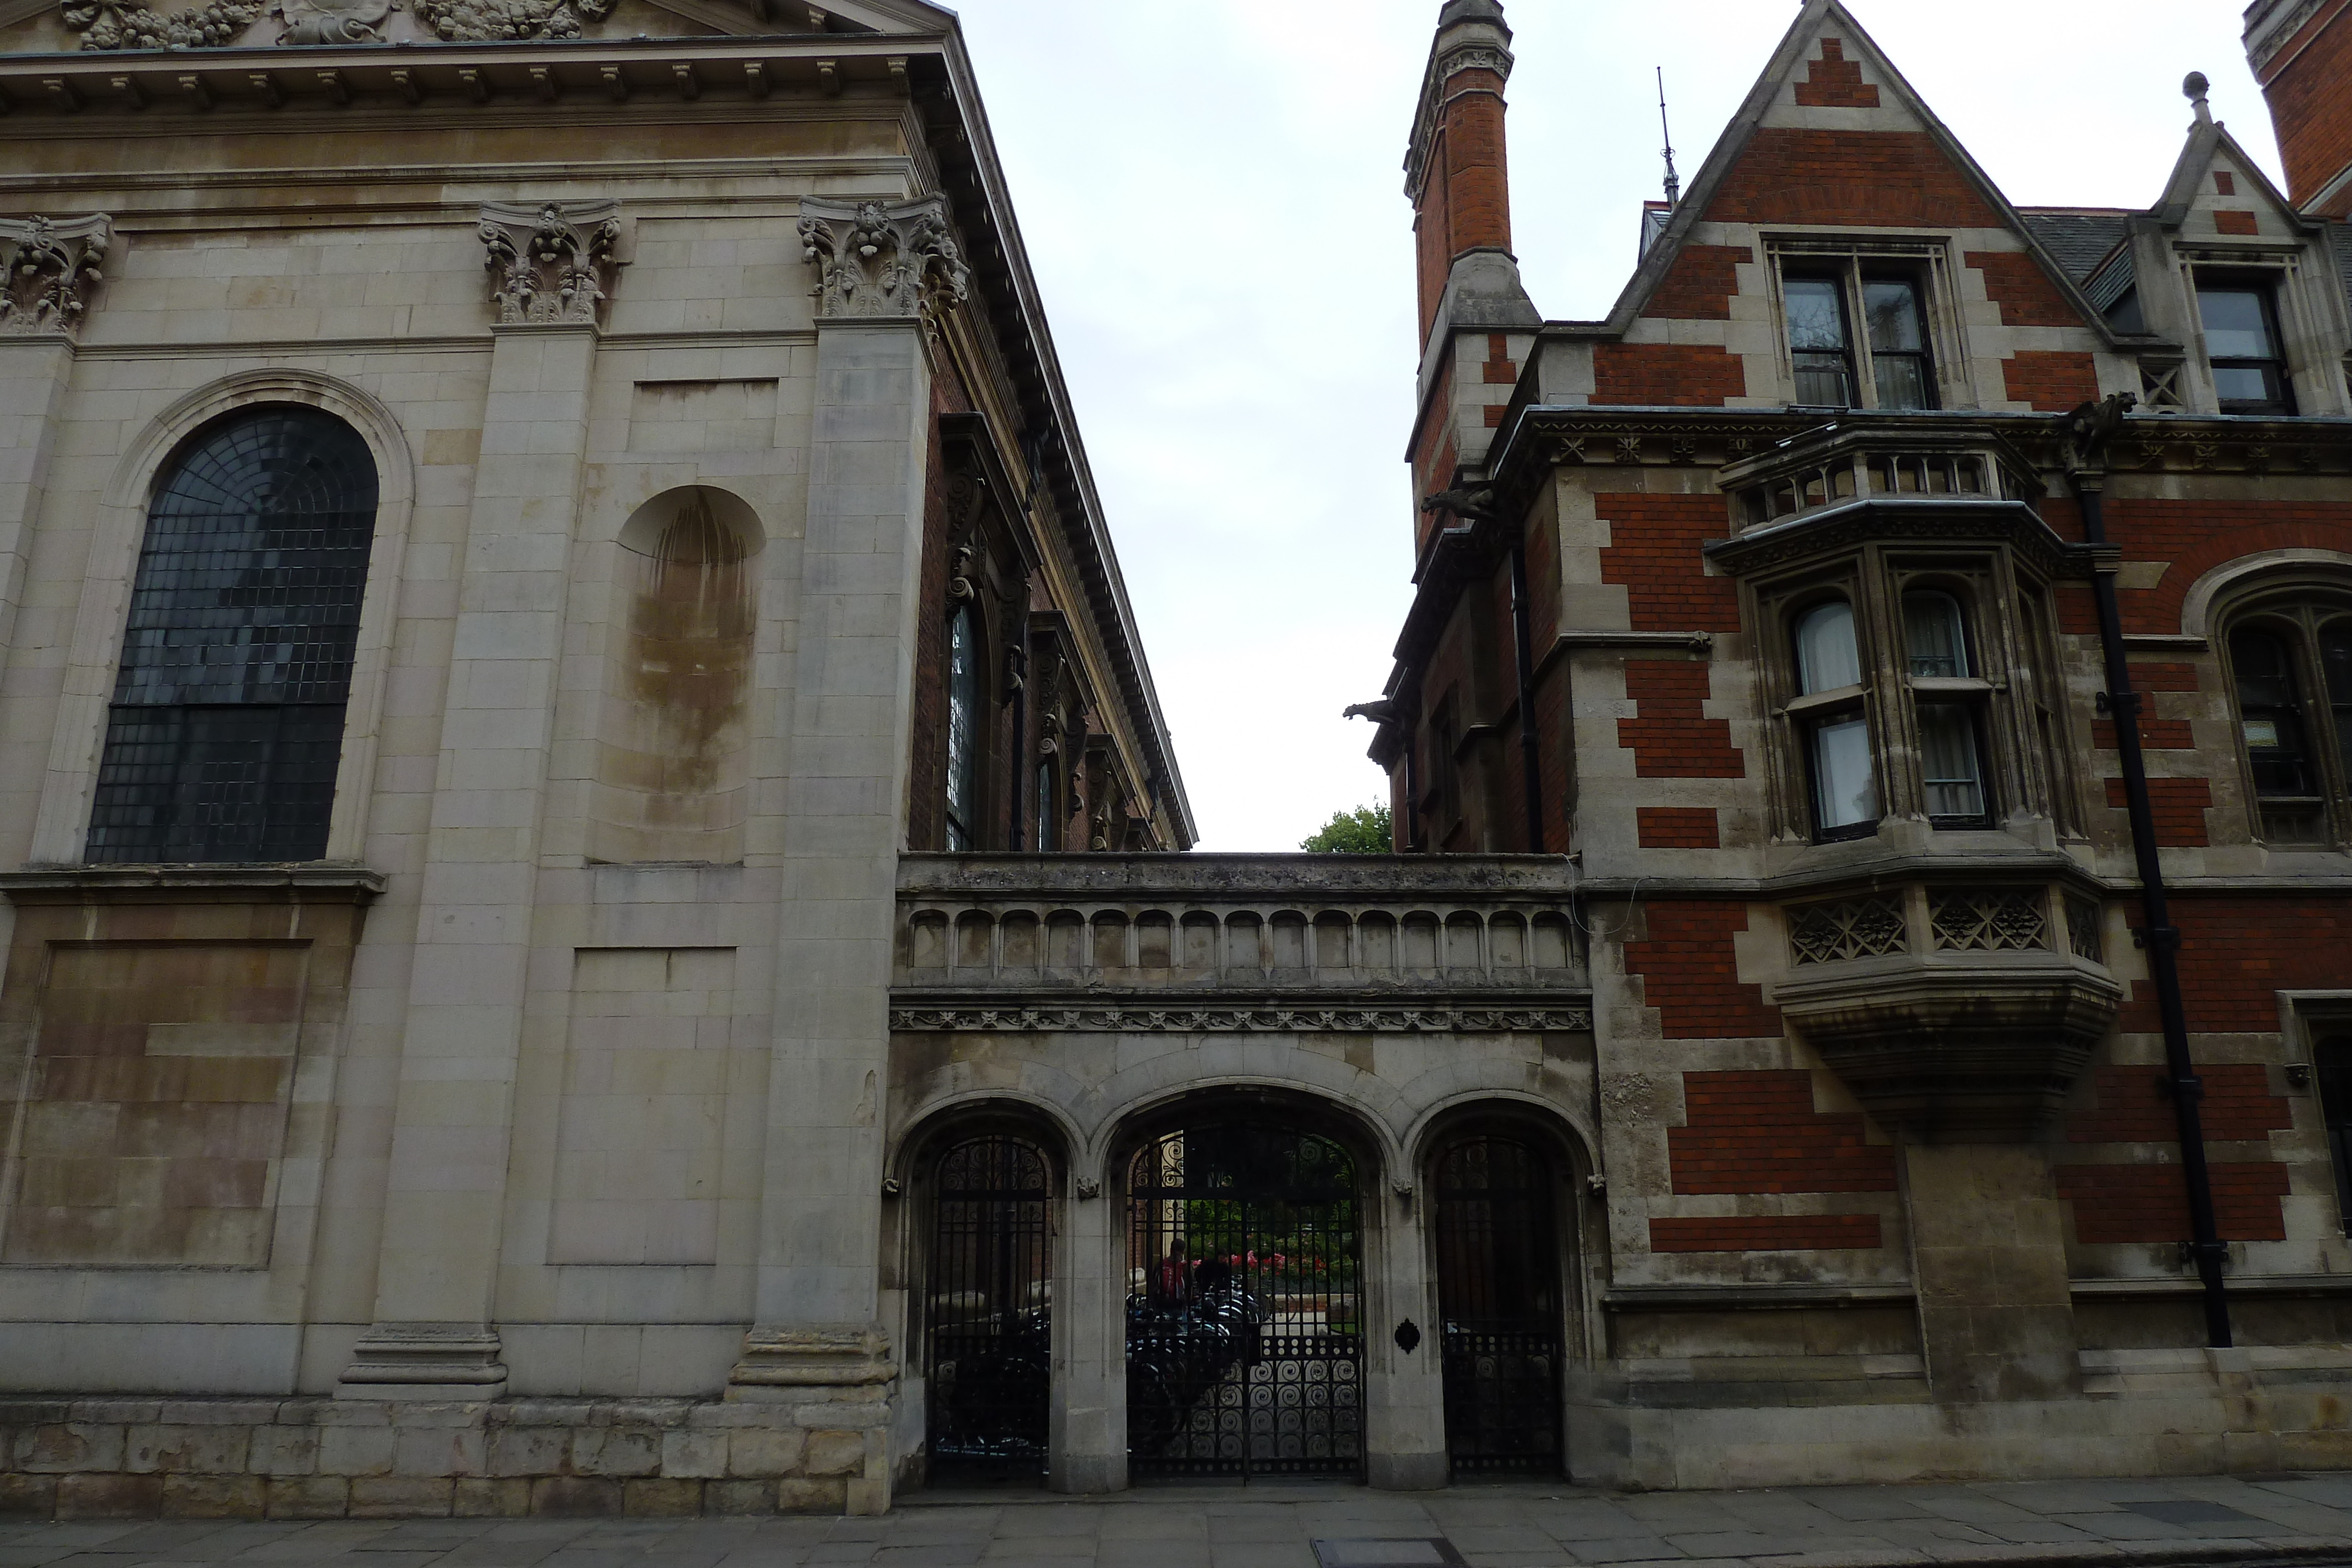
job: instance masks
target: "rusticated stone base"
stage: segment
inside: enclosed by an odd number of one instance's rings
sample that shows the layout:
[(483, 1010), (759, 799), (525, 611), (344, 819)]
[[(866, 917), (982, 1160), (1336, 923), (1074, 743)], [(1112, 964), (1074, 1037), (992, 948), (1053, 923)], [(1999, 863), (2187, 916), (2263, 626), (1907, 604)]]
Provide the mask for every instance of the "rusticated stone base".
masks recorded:
[(685, 1517), (704, 1514), (878, 1513), (889, 1507), (888, 1396), (883, 1389), (810, 1390), (790, 1402), (505, 1399), (493, 1402), (102, 1398), (0, 1400), (0, 1517), (66, 1520), (149, 1517), (278, 1519), (566, 1516)]

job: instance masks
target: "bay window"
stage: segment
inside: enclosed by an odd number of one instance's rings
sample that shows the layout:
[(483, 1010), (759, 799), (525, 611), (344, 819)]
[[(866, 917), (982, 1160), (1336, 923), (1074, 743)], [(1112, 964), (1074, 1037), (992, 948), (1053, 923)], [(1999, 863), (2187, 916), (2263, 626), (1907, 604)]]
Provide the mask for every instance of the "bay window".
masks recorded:
[(1824, 839), (1855, 836), (1872, 831), (1880, 814), (1874, 776), (1870, 731), (1864, 706), (1865, 693), (1852, 603), (1842, 599), (1824, 601), (1805, 612), (1796, 622), (1794, 637), (1799, 695), (1789, 706), (1805, 732), (1816, 835)]
[(2245, 772), (2255, 809), (2254, 831), (2263, 841), (2283, 848), (2323, 848), (2346, 840), (2345, 796), (2352, 772), (2352, 606), (2274, 602), (2243, 620), (2229, 634), (2226, 644)]

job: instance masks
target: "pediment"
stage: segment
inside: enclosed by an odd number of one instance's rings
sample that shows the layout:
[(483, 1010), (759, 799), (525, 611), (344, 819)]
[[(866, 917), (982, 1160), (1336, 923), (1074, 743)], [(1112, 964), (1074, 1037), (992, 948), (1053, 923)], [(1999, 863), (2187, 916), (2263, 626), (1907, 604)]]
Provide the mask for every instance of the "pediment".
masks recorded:
[(953, 15), (918, 0), (0, 0), (0, 53), (48, 53), (84, 50), (243, 48), (384, 43), (415, 46), (450, 43), (818, 34), (928, 33), (952, 29)]

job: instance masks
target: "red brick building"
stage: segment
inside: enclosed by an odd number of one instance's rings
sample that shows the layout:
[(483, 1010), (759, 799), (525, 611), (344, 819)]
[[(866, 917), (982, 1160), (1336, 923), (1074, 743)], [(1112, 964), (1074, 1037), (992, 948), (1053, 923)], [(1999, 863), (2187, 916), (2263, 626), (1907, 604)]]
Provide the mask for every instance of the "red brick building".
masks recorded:
[[(1604, 320), (1546, 320), (1519, 285), (1505, 187), (1510, 28), (1495, 0), (1449, 0), (1439, 26), (1406, 164), (1420, 253), (1417, 591), (1375, 718), (1402, 852), (1563, 853), (1576, 863), (1591, 938), (1612, 1277), (1600, 1302), (1607, 1367), (1571, 1393), (1572, 1451), (1614, 1450), (1654, 1484), (1759, 1443), (1851, 1472), (1857, 1442), (1932, 1465), (1939, 1438), (1894, 1419), (1757, 1406), (1874, 1405), (1906, 1377), (2056, 1467), (2150, 1464), (2103, 1396), (2234, 1386), (2255, 1398), (2190, 1444), (2212, 1462), (2341, 1463), (2305, 1394), (2352, 1373), (2352, 8), (2339, 0), (2270, 0), (2248, 11), (2248, 53), (2276, 117), (2292, 189), (2281, 193), (2186, 83), (2195, 117), (2169, 183), (2147, 207), (2022, 209), (2009, 202), (1838, 0), (1810, 0), (1680, 201), (1644, 212), (1641, 265)], [(2166, 946), (2177, 947), (2179, 1017), (2168, 1026)], [(1780, 1472), (1730, 1458), (1710, 1474)]]

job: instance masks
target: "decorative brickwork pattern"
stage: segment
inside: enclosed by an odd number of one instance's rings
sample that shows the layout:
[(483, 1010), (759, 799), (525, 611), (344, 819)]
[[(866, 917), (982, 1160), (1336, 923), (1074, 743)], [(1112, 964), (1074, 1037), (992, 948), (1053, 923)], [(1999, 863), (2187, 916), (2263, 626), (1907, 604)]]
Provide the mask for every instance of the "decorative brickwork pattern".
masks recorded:
[(1924, 133), (1764, 128), (1756, 132), (1706, 210), (1706, 219), (1719, 223), (1922, 225), (1942, 227), (2002, 228), (2005, 223), (1958, 166)]
[[(2067, 1137), (2072, 1143), (2173, 1143), (2178, 1137), (2177, 1121), (2163, 1069), (2152, 1065), (2101, 1068), (2095, 1076), (2096, 1110), (2074, 1113), (2067, 1119)], [(2288, 1100), (2271, 1092), (2268, 1070), (2260, 1064), (2210, 1064), (2197, 1068), (2205, 1087), (2201, 1108), (2202, 1126), (2209, 1141), (2263, 1140), (2273, 1131), (2292, 1129), (2293, 1114)]]
[(1642, 313), (1649, 319), (1728, 320), (1730, 298), (1739, 292), (1736, 266), (1754, 262), (1751, 247), (1697, 245), (1685, 246)]
[(1663, 1036), (1669, 1039), (1780, 1037), (1783, 1031), (1778, 1010), (1763, 1004), (1761, 986), (1738, 981), (1732, 937), (1748, 927), (1747, 905), (1728, 903), (1655, 902), (1645, 905), (1647, 938), (1625, 944), (1622, 953), (1627, 975), (1644, 978), (1646, 1004), (1659, 1011)]
[(2000, 306), (2002, 325), (2010, 327), (2076, 327), (2085, 323), (2030, 254), (2020, 252), (1969, 252), (1964, 254), (1964, 266), (1982, 272), (1988, 296)]
[(1633, 630), (1737, 632), (1740, 626), (1736, 584), (1728, 578), (1706, 576), (1700, 549), (1706, 540), (1727, 537), (1729, 530), (1724, 502), (1715, 495), (1679, 496), (1612, 493), (1594, 497), (1598, 516), (1610, 526), (1612, 543), (1600, 551), (1601, 581), (1627, 588)]
[[(2143, 748), (2153, 750), (2195, 750), (2191, 725), (2185, 721), (2142, 718), (2139, 728)], [(2113, 720), (2095, 719), (2093, 726), (2095, 747), (2102, 749), (2116, 750), (2118, 741), (2116, 727)]]
[(1637, 808), (1638, 846), (1646, 849), (1720, 849), (1719, 813), (1711, 808)]
[(2205, 573), (2225, 561), (2260, 552), (2300, 549), (2352, 551), (2352, 504), (2303, 500), (2260, 502), (2133, 498), (2108, 503), (2108, 531), (2128, 560), (2168, 561), (2171, 566), (2155, 589), (2118, 591), (2126, 632), (2179, 633), (2183, 603), (2189, 588)]
[(1842, 39), (1825, 37), (1821, 39), (1822, 56), (1811, 63), (1806, 79), (1794, 84), (1795, 101), (1802, 107), (1875, 109), (1881, 106), (1878, 88), (1864, 81), (1859, 64), (1845, 57)]
[(1684, 1073), (1686, 1124), (1667, 1133), (1673, 1189), (1678, 1196), (1889, 1192), (1897, 1189), (1894, 1148), (1865, 1143), (1862, 1113), (1817, 1112), (1811, 1074), (1804, 1070), (1748, 1071), (1699, 1071)]
[(1596, 388), (1591, 402), (1602, 405), (1716, 407), (1747, 393), (1744, 361), (1723, 348), (1714, 346), (1604, 343), (1594, 349)]
[[(2196, 1032), (2274, 1032), (2279, 1027), (2277, 990), (2340, 988), (2352, 970), (2352, 911), (2340, 901), (2313, 902), (2284, 898), (2185, 898), (2177, 894), (2171, 914), (2183, 936), (2179, 961), (2189, 1028)], [(2144, 982), (2137, 984), (2118, 1021), (2124, 1030), (2144, 1032), (2159, 1028), (2151, 988)]]
[[(2086, 1244), (2187, 1241), (2191, 1232), (2184, 1179), (2178, 1165), (2062, 1166), (2054, 1172), (2059, 1197), (2072, 1203), (2078, 1239)], [(2283, 1164), (2265, 1162), (2210, 1165), (2218, 1231), (2224, 1241), (2285, 1240), (2286, 1233), (2280, 1199), (2289, 1192), (2289, 1173)]]
[(1652, 1252), (1732, 1252), (1767, 1250), (1872, 1250), (1883, 1246), (1881, 1220), (1876, 1215), (1831, 1215), (1827, 1216), (1742, 1217), (1684, 1218), (1654, 1218), (1649, 1223)]
[[(2205, 814), (2212, 806), (2210, 785), (2207, 779), (2151, 779), (2147, 781), (2157, 841), (2160, 847), (2206, 847), (2210, 842)], [(2108, 807), (2122, 810), (2127, 807), (2125, 781), (2117, 777), (2105, 780)]]
[(2091, 354), (2063, 351), (2021, 350), (2001, 363), (2009, 401), (2028, 402), (2036, 412), (2064, 413), (2099, 396), (2095, 362)]
[(2252, 236), (2261, 233), (2257, 214), (2252, 211), (2230, 210), (2218, 210), (2213, 214), (2218, 232), (2225, 235)]
[(1705, 718), (1702, 706), (1710, 695), (1711, 664), (1704, 663), (1638, 658), (1625, 664), (1627, 695), (1637, 704), (1639, 717), (1618, 720), (1620, 747), (1634, 751), (1639, 778), (1745, 778), (1744, 756), (1731, 744), (1728, 720)]

